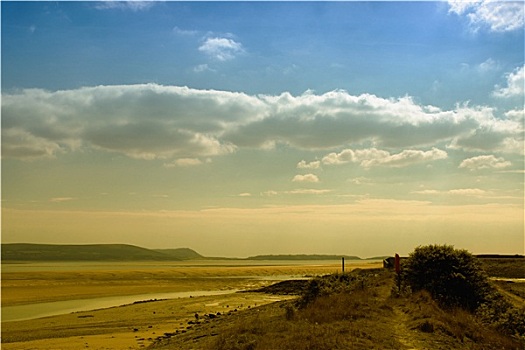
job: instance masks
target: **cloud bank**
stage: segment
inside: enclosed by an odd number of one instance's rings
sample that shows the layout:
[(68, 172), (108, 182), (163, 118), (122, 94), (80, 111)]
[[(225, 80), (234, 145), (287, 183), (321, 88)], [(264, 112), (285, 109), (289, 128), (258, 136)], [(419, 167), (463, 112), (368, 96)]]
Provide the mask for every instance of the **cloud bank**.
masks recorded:
[[(421, 162), (446, 158), (445, 147), (470, 151), (523, 153), (523, 125), (520, 111), (509, 111), (500, 116), (490, 107), (461, 105), (452, 110), (445, 111), (432, 106), (419, 105), (409, 97), (387, 99), (369, 94), (354, 96), (345, 91), (338, 90), (317, 95), (309, 91), (299, 96), (283, 93), (279, 95), (251, 95), (234, 92), (192, 89), (187, 87), (142, 84), (135, 85), (99, 86), (52, 92), (39, 89), (28, 89), (2, 94), (2, 157), (35, 159), (88, 148), (124, 154), (130, 157), (144, 159), (192, 159), (185, 165), (195, 165), (210, 157), (225, 155), (235, 152), (240, 148), (254, 148), (267, 149), (279, 144), (298, 149), (312, 151), (325, 150), (339, 153), (328, 154), (322, 162), (328, 164), (351, 161), (366, 167), (381, 166), (399, 167)], [(304, 161), (296, 166), (303, 169), (316, 169), (321, 163)]]

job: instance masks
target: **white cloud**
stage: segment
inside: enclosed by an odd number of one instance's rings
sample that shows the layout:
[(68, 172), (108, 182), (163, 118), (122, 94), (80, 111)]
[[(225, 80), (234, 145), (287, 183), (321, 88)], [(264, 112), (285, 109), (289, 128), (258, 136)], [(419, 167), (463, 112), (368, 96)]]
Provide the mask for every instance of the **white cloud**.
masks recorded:
[(319, 182), (319, 178), (316, 175), (312, 174), (308, 174), (302, 175), (298, 174), (300, 175), (295, 175), (293, 179), (292, 178), (292, 182), (306, 182), (315, 183)]
[(464, 15), (468, 18), (471, 27), (473, 31), (477, 31), (481, 28), (486, 27), (491, 31), (496, 32), (504, 32), (522, 29), (524, 25), (524, 6), (522, 2), (518, 1), (514, 2), (508, 1), (483, 0), (479, 1), (462, 1), (449, 1), (450, 8), (448, 12), (460, 15)]
[(483, 156), (478, 156), (470, 158), (463, 160), (459, 166), (459, 168), (464, 168), (468, 169), (472, 171), (476, 170), (492, 168), (495, 169), (502, 169), (510, 166), (513, 164), (509, 161), (505, 161), (502, 157), (498, 158), (493, 155), (481, 155)]
[(321, 162), (319, 161), (313, 161), (308, 163), (304, 159), (297, 164), (297, 168), (300, 169), (319, 169), (321, 164)]
[(507, 81), (507, 87), (500, 87), (498, 85), (493, 93), (494, 96), (502, 98), (508, 98), (516, 96), (524, 97), (525, 74), (524, 70), (525, 66), (520, 66), (522, 67), (517, 67), (514, 71), (506, 75)]
[(243, 53), (244, 51), (241, 43), (237, 42), (232, 39), (219, 37), (214, 37), (212, 38), (207, 38), (204, 42), (199, 48), (199, 51), (203, 52), (208, 55), (220, 61), (226, 61), (234, 59), (237, 55)]
[(363, 167), (368, 168), (375, 166), (402, 167), (424, 162), (438, 160), (447, 158), (447, 154), (445, 151), (435, 148), (428, 151), (414, 150), (405, 150), (399, 153), (393, 155), (388, 152), (383, 150), (379, 150), (375, 148), (358, 150), (346, 149), (339, 153), (331, 153), (322, 158), (322, 163), (328, 165), (333, 165), (344, 164), (349, 162), (358, 163)]

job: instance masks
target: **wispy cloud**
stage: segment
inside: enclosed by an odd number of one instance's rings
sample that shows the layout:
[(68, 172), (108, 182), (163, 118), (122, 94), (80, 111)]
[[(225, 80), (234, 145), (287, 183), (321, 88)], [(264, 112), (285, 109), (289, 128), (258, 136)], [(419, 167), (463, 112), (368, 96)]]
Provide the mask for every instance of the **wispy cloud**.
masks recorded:
[(464, 168), (468, 169), (472, 171), (476, 170), (493, 168), (491, 169), (500, 169), (507, 168), (513, 164), (509, 161), (505, 161), (503, 157), (498, 158), (493, 155), (481, 155), (483, 156), (478, 156), (470, 158), (463, 160), (459, 166), (459, 168)]
[(499, 1), (487, 0), (469, 1), (449, 1), (450, 8), (448, 12), (460, 15), (465, 15), (473, 31), (477, 31), (482, 28), (487, 28), (491, 31), (496, 32), (507, 32), (522, 29), (524, 25), (524, 4), (520, 1)]
[(180, 158), (168, 163), (164, 163), (164, 167), (168, 168), (183, 167), (188, 167), (197, 166), (203, 164), (203, 163), (200, 159), (196, 158)]
[(447, 193), (455, 195), (468, 196), (480, 196), (485, 194), (488, 193), (484, 190), (476, 188), (467, 188), (465, 189), (457, 189), (449, 190)]
[(211, 68), (210, 68), (208, 64), (201, 64), (194, 67), (193, 70), (196, 73), (200, 73), (208, 71), (211, 72), (215, 72), (215, 70)]
[(109, 0), (107, 1), (100, 1), (96, 2), (95, 7), (96, 9), (103, 10), (115, 9), (124, 10), (130, 10), (135, 12), (147, 10), (156, 5), (156, 1), (151, 0), (149, 1), (136, 1), (132, 0), (128, 1), (117, 1)]
[(211, 38), (207, 38), (199, 48), (199, 50), (207, 55), (216, 59), (220, 61), (226, 61), (234, 59), (238, 55), (244, 52), (244, 49), (241, 43), (229, 38), (221, 37), (213, 37)]
[(192, 30), (182, 29), (176, 26), (173, 29), (173, 33), (177, 35), (184, 36), (193, 36), (198, 34), (200, 32), (196, 30)]
[(425, 190), (413, 191), (412, 193), (414, 194), (429, 195), (445, 195), (468, 196), (482, 196), (487, 194), (487, 191), (481, 189), (475, 188), (464, 188), (462, 189), (453, 189), (444, 191), (434, 190), (429, 189)]
[(328, 189), (309, 189), (299, 188), (301, 189), (297, 189), (282, 191), (277, 191), (271, 190), (263, 192), (260, 194), (261, 196), (270, 197), (281, 195), (321, 195), (326, 194), (332, 192), (332, 190)]
[(53, 203), (57, 203), (68, 202), (76, 199), (72, 197), (53, 197), (55, 198), (50, 198), (49, 201)]

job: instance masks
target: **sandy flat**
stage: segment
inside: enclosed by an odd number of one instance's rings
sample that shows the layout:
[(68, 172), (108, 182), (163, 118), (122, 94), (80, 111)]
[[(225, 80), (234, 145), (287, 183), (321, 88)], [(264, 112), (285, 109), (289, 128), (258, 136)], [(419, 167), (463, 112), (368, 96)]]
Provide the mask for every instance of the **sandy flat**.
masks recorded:
[[(191, 325), (187, 322), (196, 321), (195, 314), (199, 314), (201, 323), (206, 320), (201, 316), (211, 313), (221, 313), (221, 317), (228, 317), (229, 312), (233, 313), (291, 297), (275, 296), (258, 293), (233, 293), (220, 295), (173, 299), (142, 303), (91, 311), (75, 313), (23, 321), (2, 322), (2, 349), (139, 349), (147, 346), (164, 333), (183, 332)], [(70, 271), (14, 272), (2, 273), (2, 306), (21, 305), (52, 301), (165, 292), (178, 292), (202, 290), (241, 290), (259, 288), (285, 276), (302, 277), (337, 272), (340, 265), (320, 265), (305, 266), (241, 266), (154, 268), (139, 270)], [(379, 263), (362, 263), (351, 268), (368, 268), (379, 267)]]
[(229, 317), (227, 313), (233, 313), (277, 301), (292, 298), (285, 296), (276, 296), (259, 293), (233, 293), (217, 296), (208, 296), (167, 300), (128, 305), (93, 311), (83, 312), (24, 321), (6, 322), (2, 324), (2, 349), (79, 349), (83, 348), (96, 349), (136, 349), (151, 344), (154, 339), (167, 333), (182, 332), (192, 325), (187, 323), (196, 321), (195, 314), (200, 314), (199, 320), (203, 323), (207, 318), (203, 315), (211, 313), (215, 314), (220, 313), (220, 317)]

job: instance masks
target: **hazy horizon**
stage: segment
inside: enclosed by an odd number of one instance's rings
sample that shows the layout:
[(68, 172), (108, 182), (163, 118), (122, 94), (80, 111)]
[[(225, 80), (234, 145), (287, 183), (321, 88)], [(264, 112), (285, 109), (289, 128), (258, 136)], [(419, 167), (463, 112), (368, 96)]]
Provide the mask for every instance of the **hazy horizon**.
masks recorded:
[(203, 255), (232, 257), (268, 254), (344, 254), (366, 257), (409, 253), (418, 245), (447, 243), (474, 253), (524, 254), (524, 2), (474, 2), (126, 2), (2, 2), (2, 243), (18, 242), (75, 244), (124, 243), (153, 249), (187, 247)]

